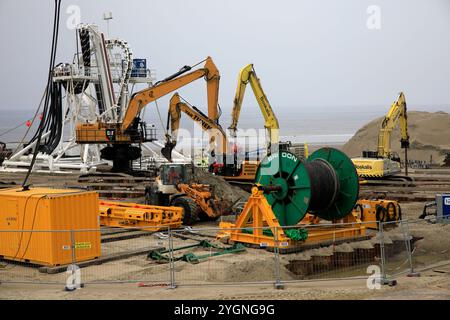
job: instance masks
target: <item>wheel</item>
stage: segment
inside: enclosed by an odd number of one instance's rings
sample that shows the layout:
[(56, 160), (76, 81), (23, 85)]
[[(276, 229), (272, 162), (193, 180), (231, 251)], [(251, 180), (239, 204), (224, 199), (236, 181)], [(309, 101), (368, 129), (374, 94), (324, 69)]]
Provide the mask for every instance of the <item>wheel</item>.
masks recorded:
[(201, 210), (194, 200), (186, 196), (180, 196), (182, 197), (177, 197), (172, 201), (171, 205), (183, 208), (183, 224), (186, 225), (191, 225), (195, 223), (198, 219)]
[(397, 217), (397, 209), (394, 203), (393, 202), (389, 202), (386, 207), (387, 217), (387, 221), (396, 221)]
[(398, 220), (396, 221), (401, 221), (402, 219), (402, 213), (400, 204), (398, 204)]
[(383, 206), (379, 205), (377, 205), (376, 212), (376, 221), (379, 222), (386, 222), (386, 210)]

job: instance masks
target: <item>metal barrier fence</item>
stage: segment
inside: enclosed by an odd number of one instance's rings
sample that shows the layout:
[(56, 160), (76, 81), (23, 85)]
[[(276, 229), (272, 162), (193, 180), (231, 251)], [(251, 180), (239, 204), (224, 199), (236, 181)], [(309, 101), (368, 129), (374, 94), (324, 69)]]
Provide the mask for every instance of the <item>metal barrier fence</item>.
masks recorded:
[(414, 270), (412, 262), (411, 249), (412, 237), (408, 229), (407, 221), (400, 221), (398, 222), (386, 222), (380, 223), (379, 241), (382, 252), (382, 273), (384, 281), (388, 281), (402, 274), (413, 274)]
[[(7, 230), (0, 231), (0, 282), (40, 283), (45, 284), (62, 284), (70, 289), (85, 284), (132, 283), (144, 283), (149, 286), (160, 286), (173, 287), (187, 285), (191, 286), (212, 285), (240, 285), (253, 283), (270, 284), (281, 287), (283, 283), (317, 280), (368, 278), (372, 274), (373, 266), (381, 268), (379, 279), (386, 283), (402, 274), (415, 274), (417, 269), (433, 263), (450, 259), (449, 247), (430, 251), (426, 244), (421, 243), (421, 238), (431, 237), (440, 228), (448, 228), (439, 224), (432, 225), (424, 220), (407, 220), (403, 221), (379, 223), (378, 230), (366, 228), (361, 232), (361, 223), (303, 225), (296, 236), (307, 235), (309, 240), (290, 243), (277, 239), (279, 229), (262, 228), (262, 233), (273, 237), (275, 245), (271, 247), (262, 242), (244, 246), (225, 237), (218, 239), (216, 235), (234, 231), (251, 234), (256, 230), (248, 229), (191, 228), (175, 229), (138, 228), (134, 229), (104, 228), (93, 230), (59, 230), (54, 231), (36, 230), (15, 231)], [(298, 226), (282, 228), (285, 235), (292, 230), (299, 230)]]
[(397, 223), (393, 222), (387, 222), (380, 224), (385, 236), (383, 243), (385, 248), (384, 259), (384, 270), (383, 274), (385, 279), (394, 278), (401, 274), (407, 274), (410, 276), (416, 276), (420, 275), (418, 270), (424, 269), (442, 262), (450, 260), (450, 249), (447, 242), (443, 242), (439, 240), (440, 235), (450, 232), (450, 223), (437, 223), (436, 220), (418, 219), (413, 220), (404, 220)]
[[(289, 254), (280, 254), (281, 282), (292, 282), (304, 280), (325, 280), (349, 278), (368, 278), (367, 268), (372, 265), (379, 265), (381, 259), (379, 250), (374, 242), (376, 231), (369, 229), (370, 223), (341, 223), (339, 224), (321, 224), (304, 226), (309, 238), (317, 235), (317, 239), (311, 239), (305, 244), (299, 243), (285, 250), (280, 245), (280, 252), (286, 251)], [(361, 226), (366, 227), (362, 235), (361, 233)]]

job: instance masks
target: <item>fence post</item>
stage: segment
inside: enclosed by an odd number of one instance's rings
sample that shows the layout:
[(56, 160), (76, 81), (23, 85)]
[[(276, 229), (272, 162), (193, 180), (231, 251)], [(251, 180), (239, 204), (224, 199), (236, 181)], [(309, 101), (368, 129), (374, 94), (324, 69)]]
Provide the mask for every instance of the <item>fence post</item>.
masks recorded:
[(76, 250), (75, 237), (74, 230), (70, 230), (71, 247), (72, 263), (74, 266), (76, 263), (76, 255), (75, 248)]
[(381, 280), (381, 284), (384, 285), (395, 286), (398, 282), (394, 279), (388, 279), (386, 273), (386, 261), (385, 246), (384, 239), (385, 241), (384, 232), (384, 223), (388, 223), (386, 222), (379, 221), (379, 229), (381, 238), (380, 245), (381, 263), (382, 261), (381, 270), (382, 275)]
[(278, 227), (275, 227), (274, 238), (274, 250), (275, 278), (275, 289), (284, 289), (284, 286), (281, 281), (280, 268), (279, 246), (278, 237)]
[(410, 266), (410, 271), (407, 275), (407, 276), (412, 277), (419, 277), (421, 273), (414, 271), (414, 266), (412, 254), (411, 243), (412, 238), (409, 227), (409, 222), (407, 219), (406, 222), (407, 229), (405, 230), (403, 221), (400, 221), (400, 222), (402, 226), (402, 230), (404, 235), (406, 247), (407, 252)]
[(380, 245), (381, 265), (381, 280), (380, 278), (381, 284), (383, 284), (384, 285), (389, 283), (386, 274), (385, 266), (386, 262), (385, 254), (384, 241), (384, 237), (383, 222), (381, 221), (379, 221), (379, 225)]
[(168, 228), (168, 233), (169, 237), (168, 242), (169, 240), (168, 246), (169, 244), (169, 265), (170, 279), (170, 283), (169, 287), (170, 289), (174, 289), (177, 287), (175, 281), (175, 270), (173, 250), (173, 237), (171, 227), (170, 229), (170, 225)]
[(84, 286), (81, 282), (81, 272), (76, 264), (76, 245), (75, 234), (73, 229), (72, 229), (68, 232), (70, 232), (70, 237), (71, 259), (71, 266), (70, 264), (67, 271), (70, 271), (70, 275), (68, 279), (66, 281), (66, 285), (64, 289), (66, 291), (73, 291)]

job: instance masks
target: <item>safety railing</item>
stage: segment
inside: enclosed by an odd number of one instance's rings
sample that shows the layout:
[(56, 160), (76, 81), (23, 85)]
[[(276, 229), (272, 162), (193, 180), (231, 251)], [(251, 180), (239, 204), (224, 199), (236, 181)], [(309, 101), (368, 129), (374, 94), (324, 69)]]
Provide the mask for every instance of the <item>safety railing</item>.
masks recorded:
[[(287, 283), (309, 281), (348, 279), (367, 279), (371, 276), (383, 283), (388, 283), (403, 274), (414, 275), (421, 269), (450, 259), (449, 248), (432, 241), (435, 234), (448, 231), (448, 225), (438, 223), (434, 224), (421, 220), (404, 220), (404, 221), (380, 223), (377, 231), (362, 223), (308, 224), (292, 227), (229, 229), (213, 227), (189, 227), (181, 229), (159, 228), (106, 228), (86, 230), (0, 230), (0, 282), (14, 282), (40, 284), (61, 284), (70, 290), (86, 284), (139, 283), (146, 286), (162, 286), (174, 288), (182, 286), (265, 284), (280, 287)], [(231, 233), (241, 235), (241, 239), (258, 234), (269, 237), (270, 241), (248, 241), (244, 243), (235, 240)]]
[(157, 130), (154, 126), (150, 125), (146, 125), (143, 121), (136, 129), (130, 129), (124, 134), (120, 132), (115, 128), (106, 128), (102, 129), (92, 128), (85, 128), (76, 130), (76, 143), (96, 143), (100, 142), (123, 143), (134, 142), (132, 143), (149, 142), (157, 140)]
[[(82, 79), (94, 81), (98, 81), (99, 73), (99, 68), (95, 65), (90, 67), (84, 66), (79, 67), (79, 68), (74, 65), (67, 64), (65, 65), (61, 65), (55, 68), (53, 72), (54, 80), (57, 81), (71, 79)], [(142, 68), (133, 68), (130, 73), (130, 82), (139, 82), (139, 80), (146, 82), (150, 82), (155, 79), (156, 72), (154, 69)], [(111, 75), (113, 83), (120, 83), (123, 76), (123, 67), (119, 64), (114, 64), (111, 68)]]

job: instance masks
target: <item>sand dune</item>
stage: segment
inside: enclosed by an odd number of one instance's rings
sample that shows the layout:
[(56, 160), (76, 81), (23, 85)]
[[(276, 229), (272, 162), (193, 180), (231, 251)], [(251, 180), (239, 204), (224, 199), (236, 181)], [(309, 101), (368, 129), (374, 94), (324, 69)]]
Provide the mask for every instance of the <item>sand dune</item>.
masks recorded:
[[(450, 114), (443, 112), (434, 112), (434, 113), (418, 111), (410, 111), (408, 114), (408, 127), (410, 139), (410, 148), (408, 152), (408, 159), (413, 160), (430, 161), (431, 156), (434, 163), (442, 164), (445, 158), (446, 153), (450, 153)], [(363, 150), (376, 150), (378, 133), (383, 117), (380, 117), (370, 122), (357, 131), (356, 134), (341, 148), (351, 157), (360, 156)], [(393, 130), (391, 141), (392, 151), (398, 152), (403, 161), (403, 151), (400, 147), (400, 133), (398, 127)]]

